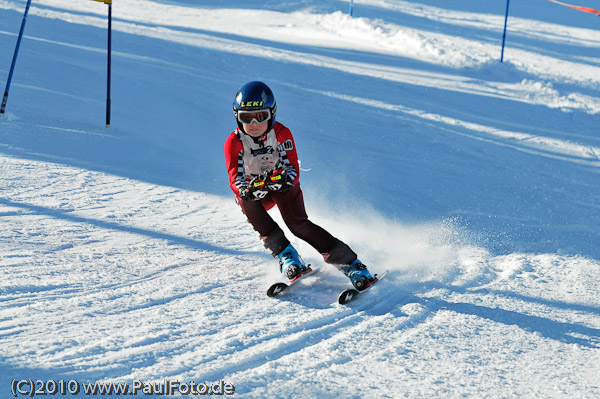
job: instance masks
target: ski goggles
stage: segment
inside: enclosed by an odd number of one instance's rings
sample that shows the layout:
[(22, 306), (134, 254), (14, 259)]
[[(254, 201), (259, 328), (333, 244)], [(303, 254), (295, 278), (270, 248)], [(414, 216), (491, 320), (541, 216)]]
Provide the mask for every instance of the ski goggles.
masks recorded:
[(251, 124), (255, 122), (260, 124), (271, 119), (271, 113), (270, 109), (260, 109), (262, 110), (245, 111), (241, 110), (237, 111), (237, 118), (239, 122), (246, 124)]

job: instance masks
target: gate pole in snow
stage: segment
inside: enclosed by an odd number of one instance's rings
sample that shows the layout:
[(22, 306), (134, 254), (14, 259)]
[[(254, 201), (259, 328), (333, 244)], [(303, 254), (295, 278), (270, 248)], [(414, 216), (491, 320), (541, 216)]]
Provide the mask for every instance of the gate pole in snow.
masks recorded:
[(507, 21), (509, 9), (509, 1), (511, 0), (507, 0), (506, 12), (505, 17), (504, 31), (503, 35), (502, 44), (501, 59), (500, 61), (502, 64), (503, 60), (504, 51), (506, 35), (507, 25)]
[(350, 0), (349, 11), (349, 15), (352, 16), (353, 14), (353, 0)]
[(111, 75), (111, 42), (112, 20), (112, 0), (93, 0), (95, 1), (102, 2), (108, 5), (108, 29), (107, 62), (107, 88), (106, 111), (106, 128), (110, 127), (110, 97)]
[(110, 101), (111, 75), (111, 42), (112, 20), (112, 1), (108, 5), (108, 35), (107, 58), (107, 91), (106, 114), (106, 127), (110, 127), (110, 117), (111, 105)]
[(0, 108), (0, 116), (4, 116), (10, 85), (12, 78), (20, 45), (24, 30), (27, 15), (31, 4), (31, 0), (28, 0), (26, 6), (16, 45), (10, 69), (4, 93), (2, 101)]

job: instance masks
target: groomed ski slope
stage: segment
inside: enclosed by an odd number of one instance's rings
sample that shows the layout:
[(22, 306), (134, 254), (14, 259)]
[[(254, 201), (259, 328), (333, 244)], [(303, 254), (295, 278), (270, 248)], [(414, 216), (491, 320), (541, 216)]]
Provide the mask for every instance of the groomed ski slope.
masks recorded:
[[(106, 5), (90, 1), (36, 0), (32, 4), (4, 118), (0, 120), (0, 397), (12, 397), (12, 380), (136, 383), (175, 381), (213, 384), (222, 380), (235, 386), (235, 398), (432, 398), (600, 398), (600, 263), (599, 259), (600, 185), (600, 71), (598, 18), (542, 0), (512, 5), (504, 64), (498, 63), (506, 2), (355, 0), (353, 17), (347, 16), (348, 1), (261, 1), (250, 9), (247, 1), (115, 0), (113, 18), (112, 124), (104, 128), (106, 77)], [(277, 300), (265, 296), (267, 285), (277, 278), (277, 263), (269, 256), (234, 201), (228, 186), (221, 146), (235, 125), (230, 108), (237, 87), (254, 79), (266, 81), (276, 93), (279, 119), (293, 130), (302, 164), (301, 180), (310, 218), (350, 244), (375, 274), (390, 269), (386, 280), (348, 307), (333, 304), (348, 280), (303, 242), (292, 240), (306, 260), (323, 269)], [(26, 1), (0, 0), (0, 77), (6, 77)]]

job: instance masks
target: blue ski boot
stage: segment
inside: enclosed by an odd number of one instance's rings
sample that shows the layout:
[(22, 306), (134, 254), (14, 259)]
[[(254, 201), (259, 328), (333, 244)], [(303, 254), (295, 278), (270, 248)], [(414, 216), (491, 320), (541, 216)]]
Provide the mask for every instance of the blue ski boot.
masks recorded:
[(359, 291), (366, 289), (371, 283), (374, 279), (374, 278), (367, 269), (368, 268), (357, 259), (349, 266), (341, 271), (349, 278), (354, 287)]
[(308, 268), (299, 255), (293, 246), (290, 244), (276, 257), (279, 259), (280, 269), (283, 275), (291, 281), (303, 272), (307, 270)]

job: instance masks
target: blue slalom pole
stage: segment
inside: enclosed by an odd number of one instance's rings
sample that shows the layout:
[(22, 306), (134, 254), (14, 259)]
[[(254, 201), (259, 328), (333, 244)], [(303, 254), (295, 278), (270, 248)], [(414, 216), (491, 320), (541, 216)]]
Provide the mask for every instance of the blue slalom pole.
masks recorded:
[(509, 9), (509, 1), (511, 0), (507, 0), (507, 2), (505, 18), (504, 30), (502, 44), (501, 59), (500, 61), (502, 64), (503, 60), (504, 51), (506, 35), (507, 25), (507, 21)]
[(13, 74), (20, 45), (24, 30), (27, 15), (31, 4), (31, 0), (28, 0), (26, 6), (16, 45), (10, 69), (4, 94), (0, 108), (0, 116), (4, 117), (8, 95), (9, 90)]
[(352, 16), (353, 14), (353, 0), (350, 0), (349, 11), (349, 15)]
[(106, 112), (106, 127), (110, 127), (111, 102), (111, 95), (110, 91), (111, 87), (111, 48), (112, 16), (112, 3), (108, 3), (108, 34), (107, 57), (107, 89)]

